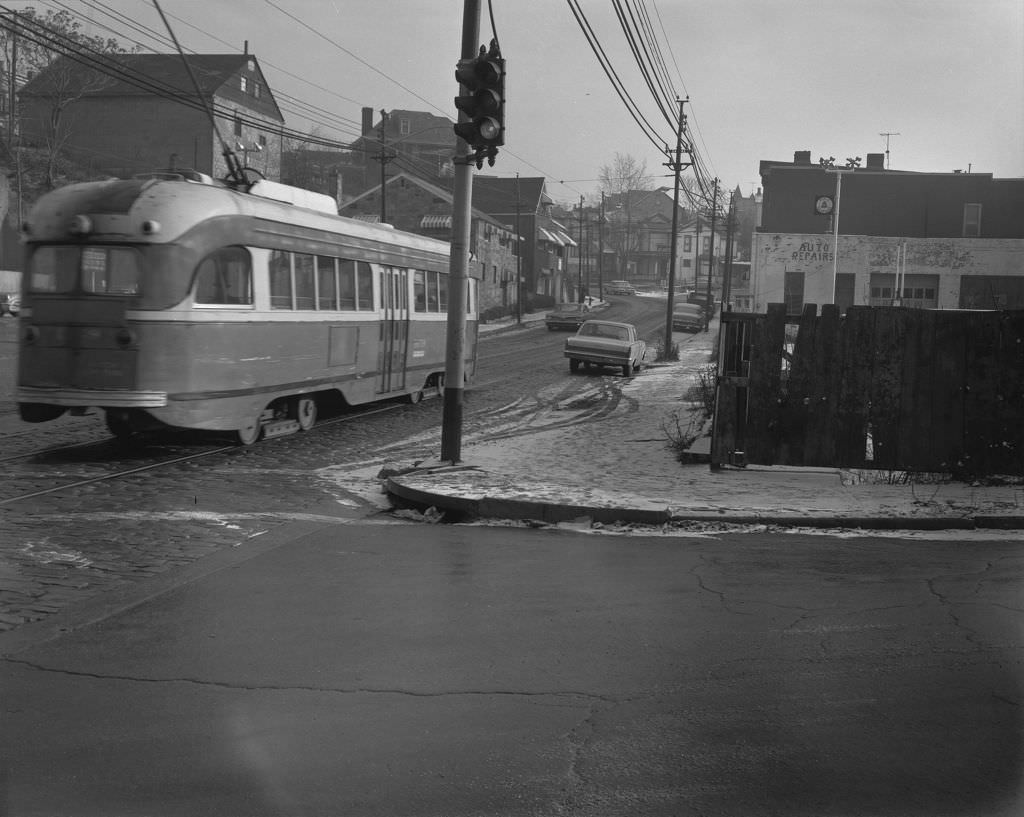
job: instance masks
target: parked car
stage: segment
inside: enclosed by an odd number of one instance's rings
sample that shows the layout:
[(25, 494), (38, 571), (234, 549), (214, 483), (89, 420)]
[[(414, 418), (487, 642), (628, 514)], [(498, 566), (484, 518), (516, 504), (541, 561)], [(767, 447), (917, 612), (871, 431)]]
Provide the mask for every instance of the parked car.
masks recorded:
[(570, 372), (575, 373), (582, 364), (588, 367), (592, 365), (620, 367), (625, 377), (642, 368), (646, 351), (646, 344), (638, 335), (637, 328), (633, 324), (598, 320), (588, 320), (582, 324), (577, 333), (565, 341), (564, 356), (569, 359)]
[(688, 294), (686, 299), (687, 303), (696, 304), (702, 307), (707, 315), (713, 315), (715, 307), (715, 299), (713, 295), (709, 297), (706, 292), (692, 292)]
[(20, 311), (20, 305), (21, 299), (19, 294), (15, 293), (0, 295), (0, 315), (9, 314), (13, 317), (17, 317)]
[(607, 287), (607, 291), (609, 294), (620, 295), (635, 295), (636, 291), (635, 287), (627, 281), (623, 280), (617, 280), (615, 281), (610, 281)]
[(672, 328), (677, 330), (693, 332), (694, 333), (702, 331), (705, 325), (705, 318), (703, 308), (696, 304), (686, 303), (674, 304), (672, 319)]
[(556, 305), (553, 311), (545, 315), (545, 323), (549, 330), (565, 329), (576, 330), (587, 320), (591, 309), (587, 304), (575, 303), (563, 303)]

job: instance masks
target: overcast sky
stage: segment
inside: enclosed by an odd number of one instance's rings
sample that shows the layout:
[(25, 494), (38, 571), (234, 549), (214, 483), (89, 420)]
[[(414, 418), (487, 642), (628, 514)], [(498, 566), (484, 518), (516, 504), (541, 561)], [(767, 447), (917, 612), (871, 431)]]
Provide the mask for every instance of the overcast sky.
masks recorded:
[[(620, 0), (620, 7), (644, 13), (673, 92), (690, 99), (686, 109), (696, 148), (711, 176), (748, 194), (758, 186), (758, 163), (764, 159), (791, 160), (796, 149), (838, 159), (885, 151), (888, 131), (892, 169), (939, 172), (969, 169), (1002, 177), (1024, 177), (1024, 1), (1013, 0)], [(357, 133), (361, 107), (425, 110), (454, 119), (454, 65), (460, 54), (463, 0), (159, 0), (185, 50), (209, 53), (249, 50), (257, 57), (291, 129), (309, 129), (311, 118), (322, 135), (348, 143)], [(622, 152), (644, 162), (657, 183), (671, 184), (659, 146), (674, 146), (674, 129), (658, 109), (631, 52), (610, 0), (491, 0), (497, 35), (508, 65), (507, 142), (490, 174), (547, 177), (549, 193), (567, 203), (595, 192), (601, 168)], [(93, 17), (93, 33), (111, 37), (110, 27), (141, 42), (145, 51), (170, 49), (143, 33), (148, 29), (165, 40), (166, 31), (150, 0), (81, 0), (59, 4)], [(602, 69), (572, 10), (581, 8), (609, 62), (655, 134), (658, 145), (635, 122)], [(493, 37), (487, 0), (482, 0), (480, 43)], [(4, 3), (12, 8), (48, 8), (49, 1)], [(106, 9), (125, 13), (118, 21)]]

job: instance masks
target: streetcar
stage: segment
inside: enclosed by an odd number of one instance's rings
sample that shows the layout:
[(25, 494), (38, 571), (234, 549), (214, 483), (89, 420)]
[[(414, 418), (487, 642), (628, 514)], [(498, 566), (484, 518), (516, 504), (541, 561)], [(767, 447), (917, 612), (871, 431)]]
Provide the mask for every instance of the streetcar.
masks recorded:
[[(443, 392), (446, 353), (450, 244), (340, 215), (331, 197), (260, 179), (243, 191), (195, 172), (165, 172), (144, 177), (73, 184), (42, 196), (23, 225), (26, 253), (19, 332), (18, 405), (22, 420), (37, 423), (101, 408), (110, 432), (117, 437), (163, 427), (233, 433), (240, 444), (311, 428), (324, 401), (341, 397), (348, 406), (401, 397), (411, 402)], [(475, 279), (467, 282), (464, 370), (468, 381), (475, 372), (478, 321)]]

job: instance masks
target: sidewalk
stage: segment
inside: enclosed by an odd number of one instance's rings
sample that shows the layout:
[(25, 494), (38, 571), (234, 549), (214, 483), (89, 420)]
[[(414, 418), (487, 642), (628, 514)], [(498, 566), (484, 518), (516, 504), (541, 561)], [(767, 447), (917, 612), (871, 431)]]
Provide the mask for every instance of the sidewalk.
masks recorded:
[[(720, 523), (887, 529), (1024, 529), (1024, 485), (993, 486), (907, 480), (906, 475), (838, 469), (749, 466), (712, 471), (707, 463), (681, 464), (670, 446), (667, 428), (675, 430), (678, 416), (684, 429), (698, 407), (686, 401), (695, 366), (708, 360), (718, 325), (713, 322), (710, 333), (700, 335), (685, 348), (700, 347), (684, 361), (652, 365), (622, 385), (624, 398), (615, 411), (596, 423), (584, 423), (464, 447), (459, 465), (435, 462), (387, 478), (386, 489), (394, 500), (423, 509), (431, 507), (460, 516), (557, 522), (585, 518), (604, 524)], [(498, 324), (481, 327), (481, 331), (541, 331), (530, 323), (543, 319), (543, 312), (524, 317), (525, 328)], [(706, 454), (711, 441), (706, 437), (698, 439), (690, 451)], [(573, 407), (562, 408), (567, 417)]]

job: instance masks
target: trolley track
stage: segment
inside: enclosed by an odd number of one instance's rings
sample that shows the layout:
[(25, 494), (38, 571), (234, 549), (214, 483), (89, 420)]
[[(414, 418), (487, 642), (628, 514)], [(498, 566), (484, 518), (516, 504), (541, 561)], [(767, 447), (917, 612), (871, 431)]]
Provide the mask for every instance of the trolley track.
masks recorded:
[[(216, 456), (255, 451), (235, 444), (214, 443), (193, 432), (172, 432), (147, 441), (142, 434), (139, 439), (118, 440), (107, 438), (53, 446), (45, 446), (0, 460), (8, 469), (8, 478), (0, 489), (0, 507), (19, 502), (125, 478), (160, 469), (166, 469)], [(313, 433), (323, 433), (331, 427), (402, 408), (400, 404), (389, 404), (321, 420), (313, 429)]]

